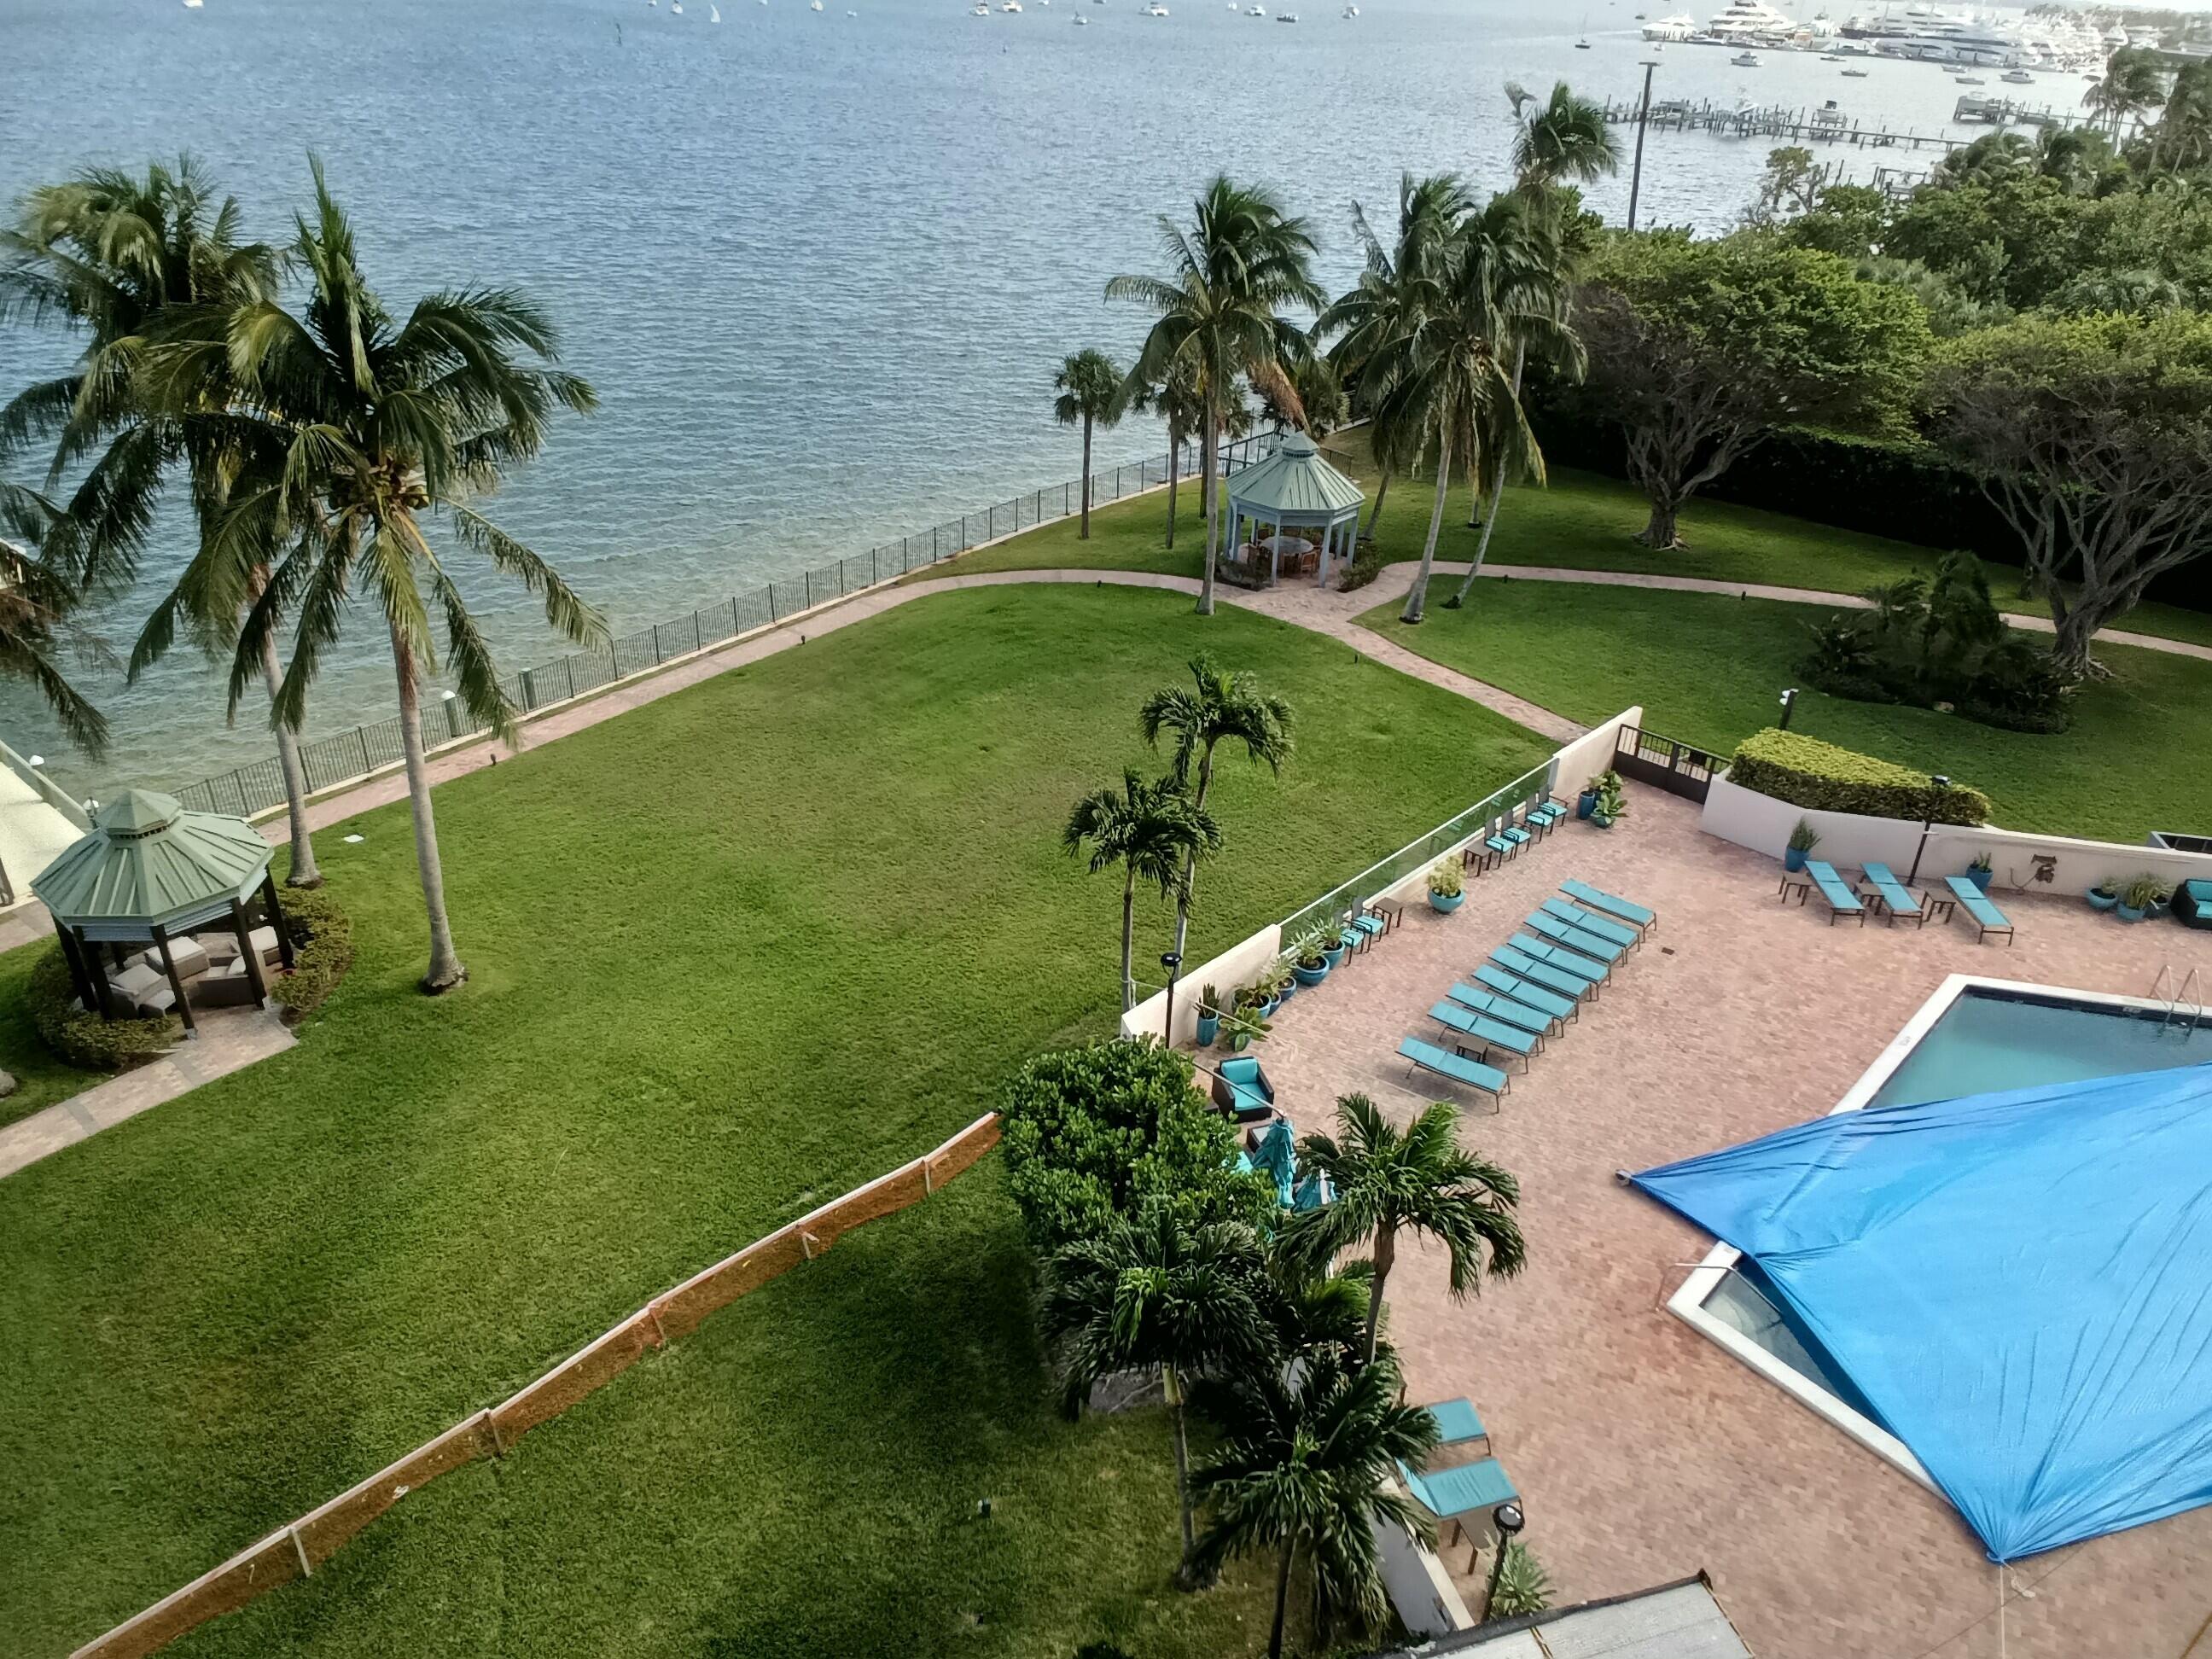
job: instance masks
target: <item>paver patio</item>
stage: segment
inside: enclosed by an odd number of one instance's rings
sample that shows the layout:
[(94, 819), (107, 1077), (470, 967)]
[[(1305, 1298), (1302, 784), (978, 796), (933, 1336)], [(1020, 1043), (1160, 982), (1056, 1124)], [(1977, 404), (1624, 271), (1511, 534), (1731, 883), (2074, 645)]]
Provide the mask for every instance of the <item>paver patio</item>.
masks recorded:
[[(1436, 1094), (1390, 1060), (1401, 1036), (1436, 1033), (1425, 1012), (1565, 877), (1578, 876), (1658, 909), (1662, 929), (1618, 969), (1605, 993), (1514, 1082), (1498, 1114), (1472, 1104), (1462, 1139), (1520, 1176), (1529, 1267), (1461, 1304), (1448, 1298), (1441, 1254), (1403, 1244), (1390, 1285), (1390, 1323), (1415, 1399), (1474, 1399), (1526, 1503), (1528, 1542), (1551, 1573), (1559, 1604), (1711, 1571), (1722, 1600), (1762, 1659), (2185, 1654), (2212, 1615), (2212, 1511), (2201, 1510), (2019, 1563), (2011, 1572), (2000, 1650), (1997, 1572), (1949, 1507), (1666, 1312), (1662, 1304), (1710, 1245), (1707, 1236), (1615, 1182), (1613, 1173), (1703, 1152), (1827, 1111), (1948, 974), (1960, 971), (2142, 996), (2164, 961), (2212, 971), (2212, 937), (2170, 924), (2121, 925), (2071, 896), (1996, 896), (2019, 926), (2018, 946), (1978, 945), (1966, 927), (1829, 926), (1819, 905), (1777, 904), (1775, 862), (1698, 832), (1696, 805), (1638, 787), (1630, 818), (1609, 833), (1571, 822), (1510, 865), (1469, 883), (1468, 903), (1449, 918), (1412, 905), (1401, 928), (1284, 1011), (1260, 1052), (1282, 1103), (1303, 1131), (1324, 1122), (1338, 1094), (1364, 1090), (1401, 1120)], [(1454, 1571), (1468, 1565), (1464, 1547), (1444, 1552)]]

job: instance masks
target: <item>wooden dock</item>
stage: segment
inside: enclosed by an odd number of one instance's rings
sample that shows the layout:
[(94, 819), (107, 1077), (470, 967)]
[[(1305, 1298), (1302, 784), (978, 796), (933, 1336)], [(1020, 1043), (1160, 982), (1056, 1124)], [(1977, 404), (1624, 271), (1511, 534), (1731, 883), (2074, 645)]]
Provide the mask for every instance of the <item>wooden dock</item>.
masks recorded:
[[(1652, 103), (1648, 120), (1650, 131), (1703, 131), (1732, 138), (1764, 138), (1862, 149), (1934, 149), (1947, 152), (1964, 148), (1973, 140), (1943, 133), (1869, 126), (1848, 118), (1838, 106), (1741, 106), (1706, 100), (1668, 100)], [(1997, 129), (2010, 125), (2073, 125), (2079, 116), (2062, 117), (2053, 110), (2030, 110), (2001, 100), (1961, 98), (1961, 119)], [(1620, 102), (1608, 99), (1604, 106), (1605, 119), (1614, 125), (1635, 125), (1639, 116), (1636, 100)], [(1969, 104), (1978, 106), (1976, 115), (1962, 112)]]

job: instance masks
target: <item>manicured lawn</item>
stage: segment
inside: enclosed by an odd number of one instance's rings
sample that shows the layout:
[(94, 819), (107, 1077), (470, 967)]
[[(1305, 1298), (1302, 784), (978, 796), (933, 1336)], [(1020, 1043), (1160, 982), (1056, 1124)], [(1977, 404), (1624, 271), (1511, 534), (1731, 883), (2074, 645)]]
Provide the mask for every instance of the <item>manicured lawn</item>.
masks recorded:
[(43, 951), (52, 947), (50, 940), (44, 945), (24, 947), (0, 955), (0, 1066), (17, 1079), (17, 1091), (0, 1102), (0, 1126), (15, 1121), (105, 1080), (105, 1074), (81, 1071), (58, 1060), (39, 1037), (29, 1017), (25, 994), (32, 968)]
[[(1642, 496), (1624, 483), (1593, 473), (1556, 468), (1547, 488), (1512, 488), (1487, 558), (1493, 564), (1647, 573), (1851, 593), (1933, 565), (1936, 551), (1730, 503), (1693, 500), (1680, 520), (1687, 548), (1662, 555), (1632, 542), (1649, 511)], [(1203, 526), (1194, 481), (1182, 494), (1176, 550), (1164, 548), (1164, 492), (1094, 512), (1092, 539), (1080, 542), (1074, 520), (1056, 523), (915, 574), (916, 580), (985, 570), (1076, 568), (1130, 568), (1198, 577), (1203, 562)], [(1378, 535), (1389, 561), (1419, 559), (1433, 496), (1428, 479), (1401, 477), (1391, 483)], [(2118, 625), (2123, 629), (2212, 646), (2212, 615), (2153, 603), (2137, 608)], [(1437, 559), (1464, 565), (1473, 556), (1480, 533), (1468, 526), (1467, 490), (1455, 486), (1439, 539)], [(1376, 480), (1363, 428), (1333, 435), (1326, 447), (1332, 459), (1373, 492)], [(2047, 616), (2047, 604), (2020, 595), (2018, 570), (1994, 564), (1987, 567), (1997, 599), (2008, 611)]]
[[(1133, 729), (1137, 701), (1202, 646), (1261, 672), (1300, 709), (1297, 755), (1279, 781), (1231, 762), (1215, 789), (1230, 849), (1204, 884), (1191, 949), (1201, 957), (1310, 897), (1534, 762), (1546, 745), (1479, 709), (1301, 632), (1233, 611), (1201, 623), (1178, 596), (1037, 586), (942, 595), (822, 639), (440, 789), (441, 833), (468, 985), (434, 1003), (413, 992), (423, 949), (404, 809), (378, 810), (319, 841), (332, 884), (356, 918), (358, 965), (292, 1052), (146, 1115), (1, 1182), (0, 1623), (9, 1654), (58, 1655), (531, 1376), (662, 1287), (832, 1194), (920, 1152), (988, 1107), (1002, 1074), (1037, 1047), (1111, 1029), (1120, 890), (1060, 851), (1057, 828), (1075, 794), (1146, 758)], [(317, 1575), (184, 1643), (180, 1653), (344, 1656), (1060, 1654), (1104, 1636), (1152, 1659), (1244, 1653), (1263, 1635), (1256, 1577), (1195, 1599), (1170, 1589), (1174, 1527), (1164, 1437), (1154, 1415), (1066, 1425), (1054, 1413), (1029, 1319), (1031, 1269), (992, 1165), (926, 1205), (860, 1233), (532, 1437), (501, 1466), (469, 1468), (408, 1502)], [(1143, 950), (1162, 949), (1161, 913), (1148, 906)]]
[[(1434, 606), (1418, 627), (1403, 626), (1395, 605), (1371, 610), (1361, 620), (1419, 653), (1505, 688), (1574, 719), (1593, 722), (1638, 702), (1652, 730), (1725, 753), (1747, 733), (1774, 723), (1779, 691), (1793, 684), (1815, 610), (1785, 603), (1581, 586), (1508, 581), (1483, 583), (1460, 611)], [(1799, 701), (1792, 728), (1900, 763), (1945, 773), (1990, 795), (1996, 820), (2006, 827), (2136, 842), (2150, 830), (2212, 823), (2212, 777), (2186, 762), (2212, 714), (2212, 663), (2117, 647), (2102, 653), (2117, 678), (2081, 692), (2071, 730), (2056, 737), (2004, 732), (1934, 711), (1856, 703), (1806, 690)]]

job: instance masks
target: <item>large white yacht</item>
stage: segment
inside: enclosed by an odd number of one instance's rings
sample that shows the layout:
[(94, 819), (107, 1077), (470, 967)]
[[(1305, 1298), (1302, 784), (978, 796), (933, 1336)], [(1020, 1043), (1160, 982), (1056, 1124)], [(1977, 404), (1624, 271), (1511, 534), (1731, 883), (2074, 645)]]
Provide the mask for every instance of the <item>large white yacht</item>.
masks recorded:
[(1730, 0), (1730, 3), (1710, 20), (1705, 33), (1718, 42), (1739, 46), (1752, 40), (1784, 40), (1797, 32), (1798, 25), (1764, 0)]
[(1683, 41), (1697, 32), (1696, 21), (1690, 14), (1683, 13), (1644, 23), (1641, 31), (1643, 38), (1647, 40), (1665, 42)]

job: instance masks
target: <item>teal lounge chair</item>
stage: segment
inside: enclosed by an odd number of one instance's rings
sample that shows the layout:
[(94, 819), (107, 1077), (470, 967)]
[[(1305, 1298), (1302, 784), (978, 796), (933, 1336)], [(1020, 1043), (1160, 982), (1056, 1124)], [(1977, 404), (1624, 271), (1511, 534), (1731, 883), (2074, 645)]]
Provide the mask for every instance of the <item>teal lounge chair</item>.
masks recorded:
[(1646, 932), (1656, 930), (1657, 924), (1656, 912), (1603, 890), (1579, 879), (1571, 878), (1559, 883), (1559, 890), (1591, 908)]
[(1493, 950), (1491, 961), (1504, 970), (1544, 989), (1577, 1001), (1595, 996), (1596, 982), (1582, 975), (1566, 972), (1511, 944)]
[(1437, 1425), (1439, 1447), (1455, 1447), (1482, 1440), (1487, 1451), (1490, 1436), (1473, 1403), (1463, 1398), (1430, 1404), (1426, 1408)]
[(1558, 1023), (1556, 1018), (1503, 994), (1486, 992), (1464, 983), (1455, 982), (1447, 994), (1453, 1001), (1472, 1011), (1540, 1037), (1548, 1035)]
[(1831, 927), (1839, 916), (1853, 916), (1863, 927), (1867, 910), (1855, 890), (1841, 878), (1832, 865), (1821, 860), (1808, 860), (1803, 867), (1803, 873), (1809, 879), (1810, 888), (1801, 890), (1800, 903), (1803, 902), (1804, 892), (1817, 888), (1829, 908), (1829, 921)]
[(1492, 961), (1476, 967), (1474, 975), (1478, 984), (1499, 995), (1560, 1023), (1576, 1018), (1579, 1010), (1574, 1000), (1536, 985)]
[(1420, 1040), (1410, 1037), (1401, 1040), (1397, 1053), (1409, 1061), (1408, 1074), (1409, 1081), (1416, 1071), (1425, 1070), (1458, 1084), (1491, 1094), (1494, 1103), (1501, 1100), (1510, 1082), (1505, 1073), (1486, 1065), (1467, 1059)]
[(1540, 1042), (1537, 1036), (1471, 1011), (1448, 999), (1431, 1006), (1429, 1016), (1457, 1036), (1484, 1046), (1515, 1054), (1523, 1060), (1524, 1066)]
[(1633, 949), (1641, 944), (1641, 936), (1635, 929), (1625, 924), (1611, 921), (1568, 900), (1554, 898), (1545, 901), (1541, 910), (1569, 926), (1626, 949)]
[(1863, 867), (1863, 872), (1869, 884), (1873, 888), (1877, 902), (1893, 927), (1899, 915), (1916, 920), (1916, 925), (1924, 925), (1928, 910), (1914, 894), (1898, 879), (1886, 864), (1868, 861)]
[(1554, 943), (1611, 965), (1626, 954), (1626, 948), (1568, 924), (1540, 909), (1530, 913), (1524, 920), (1524, 925)]
[(1945, 877), (1946, 884), (1955, 900), (1956, 908), (1964, 911), (1978, 927), (1978, 945), (1992, 933), (2002, 934), (2009, 946), (2014, 941), (2014, 928), (1999, 908), (1971, 881), (1962, 876)]
[(1592, 996), (1609, 975), (1609, 965), (1588, 956), (1521, 932), (1510, 937), (1509, 946), (1557, 970), (1583, 979), (1590, 986)]
[(1449, 1521), (1457, 1533), (1466, 1534), (1466, 1517), (1480, 1515), (1486, 1516), (1499, 1504), (1517, 1499), (1519, 1494), (1495, 1457), (1487, 1457), (1473, 1463), (1419, 1474), (1401, 1462), (1397, 1465), (1400, 1476), (1408, 1492), (1441, 1521)]

